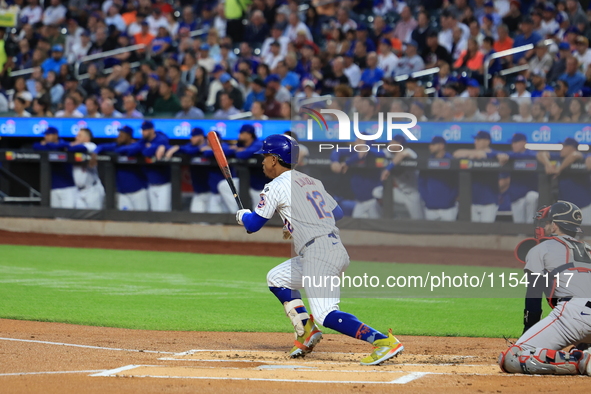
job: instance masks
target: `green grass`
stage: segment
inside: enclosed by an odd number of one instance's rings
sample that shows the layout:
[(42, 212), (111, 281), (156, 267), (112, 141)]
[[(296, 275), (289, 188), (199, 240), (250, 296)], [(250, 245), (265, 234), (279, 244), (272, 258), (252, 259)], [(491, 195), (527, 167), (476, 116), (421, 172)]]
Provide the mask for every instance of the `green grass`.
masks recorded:
[[(158, 330), (249, 331), (269, 331), (290, 332), (292, 328), (279, 303), (268, 290), (265, 279), (267, 271), (282, 260), (277, 258), (179, 253), (0, 245), (0, 318), (61, 322), (89, 325)], [(357, 315), (360, 319), (380, 330), (392, 327), (398, 334), (456, 336), (517, 337), (522, 329), (523, 300), (518, 298), (493, 299), (488, 298), (346, 298), (341, 301), (341, 309)], [(409, 265), (400, 265), (377, 263), (364, 263), (363, 267), (398, 267), (404, 273)], [(415, 265), (415, 268), (450, 271), (450, 267)], [(358, 271), (363, 265), (352, 263), (351, 272)], [(467, 267), (455, 267), (462, 271)]]

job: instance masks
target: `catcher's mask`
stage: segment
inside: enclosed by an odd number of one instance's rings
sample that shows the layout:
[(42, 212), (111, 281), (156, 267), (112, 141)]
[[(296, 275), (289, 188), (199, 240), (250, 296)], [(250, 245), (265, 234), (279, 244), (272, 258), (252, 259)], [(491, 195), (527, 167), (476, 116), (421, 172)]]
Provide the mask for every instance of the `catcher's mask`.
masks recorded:
[(534, 221), (535, 229), (534, 231), (536, 240), (547, 236), (545, 233), (545, 229), (546, 225), (552, 222), (552, 220), (549, 215), (550, 210), (551, 206), (545, 205), (539, 208), (534, 217)]

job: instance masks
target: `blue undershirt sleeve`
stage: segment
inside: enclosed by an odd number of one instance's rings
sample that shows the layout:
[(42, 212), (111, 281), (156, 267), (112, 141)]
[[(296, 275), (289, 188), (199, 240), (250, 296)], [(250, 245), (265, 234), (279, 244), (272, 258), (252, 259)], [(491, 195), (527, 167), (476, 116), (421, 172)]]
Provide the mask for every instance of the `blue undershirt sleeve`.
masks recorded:
[(250, 232), (255, 232), (260, 230), (264, 226), (268, 219), (262, 217), (255, 212), (250, 213), (245, 213), (242, 218), (242, 221), (246, 230)]

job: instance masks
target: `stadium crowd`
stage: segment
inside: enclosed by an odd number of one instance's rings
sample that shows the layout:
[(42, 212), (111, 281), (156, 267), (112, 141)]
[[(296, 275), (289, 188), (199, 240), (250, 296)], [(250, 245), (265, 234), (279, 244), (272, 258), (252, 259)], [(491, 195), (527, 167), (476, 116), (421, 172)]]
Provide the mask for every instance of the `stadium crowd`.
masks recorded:
[[(250, 110), (254, 119), (289, 118), (291, 111), (290, 99), (315, 97), (319, 95), (397, 97), (526, 97), (547, 96), (566, 97), (591, 95), (590, 11), (585, 12), (578, 1), (462, 0), (412, 0), (407, 3), (398, 0), (292, 1), (283, 0), (197, 1), (138, 0), (133, 1), (50, 0), (41, 5), (38, 0), (10, 0), (3, 4), (18, 13), (18, 26), (0, 32), (0, 112), (11, 111), (17, 116), (110, 117), (144, 117), (223, 118)], [(494, 59), (494, 53), (532, 43), (533, 49)], [(101, 58), (101, 54), (132, 45), (144, 45), (133, 50), (125, 50)], [(408, 74), (439, 67), (436, 73), (417, 78)], [(485, 85), (485, 64), (491, 77)], [(12, 72), (28, 70), (19, 76), (11, 77)]]

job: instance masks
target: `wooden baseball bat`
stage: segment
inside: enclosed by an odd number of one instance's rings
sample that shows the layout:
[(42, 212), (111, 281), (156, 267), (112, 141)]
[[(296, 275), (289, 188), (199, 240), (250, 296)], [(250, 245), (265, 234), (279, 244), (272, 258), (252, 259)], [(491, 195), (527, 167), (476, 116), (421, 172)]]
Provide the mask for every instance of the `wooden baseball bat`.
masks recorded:
[[(207, 138), (210, 144), (219, 167), (230, 188), (232, 192), (239, 209), (244, 209), (243, 204), (239, 196), (233, 181), (232, 175), (228, 164), (227, 159), (222, 149), (221, 144), (217, 135), (214, 131), (210, 131), (207, 136)], [(252, 232), (248, 232), (249, 234)]]

